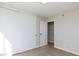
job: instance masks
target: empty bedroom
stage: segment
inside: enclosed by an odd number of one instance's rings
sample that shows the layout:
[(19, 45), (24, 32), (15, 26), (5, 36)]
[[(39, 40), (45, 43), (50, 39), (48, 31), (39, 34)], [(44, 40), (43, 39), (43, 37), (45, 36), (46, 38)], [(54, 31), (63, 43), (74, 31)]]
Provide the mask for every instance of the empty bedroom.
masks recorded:
[(44, 2), (46, 3), (40, 2), (0, 2), (0, 56), (78, 56), (79, 54), (79, 2)]

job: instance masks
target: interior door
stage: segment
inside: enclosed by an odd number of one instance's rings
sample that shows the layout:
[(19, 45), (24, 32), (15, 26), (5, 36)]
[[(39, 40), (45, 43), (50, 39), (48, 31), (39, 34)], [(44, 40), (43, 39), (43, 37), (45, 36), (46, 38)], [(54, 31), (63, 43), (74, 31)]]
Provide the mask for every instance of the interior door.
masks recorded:
[(41, 19), (40, 24), (40, 46), (48, 45), (47, 44), (47, 22), (46, 21), (42, 21)]

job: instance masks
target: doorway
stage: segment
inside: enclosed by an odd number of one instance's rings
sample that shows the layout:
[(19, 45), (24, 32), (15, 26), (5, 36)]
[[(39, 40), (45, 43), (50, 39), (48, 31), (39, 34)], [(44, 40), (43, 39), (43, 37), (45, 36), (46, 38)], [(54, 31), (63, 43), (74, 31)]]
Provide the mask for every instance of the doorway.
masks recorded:
[(51, 44), (49, 43), (54, 44), (54, 22), (48, 22), (48, 43)]

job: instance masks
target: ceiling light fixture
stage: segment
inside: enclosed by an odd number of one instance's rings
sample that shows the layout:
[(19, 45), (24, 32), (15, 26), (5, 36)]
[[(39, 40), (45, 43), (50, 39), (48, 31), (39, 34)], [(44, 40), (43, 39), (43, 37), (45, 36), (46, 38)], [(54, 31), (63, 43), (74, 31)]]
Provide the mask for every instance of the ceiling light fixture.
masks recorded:
[(43, 1), (40, 3), (44, 4), (47, 4), (47, 1)]

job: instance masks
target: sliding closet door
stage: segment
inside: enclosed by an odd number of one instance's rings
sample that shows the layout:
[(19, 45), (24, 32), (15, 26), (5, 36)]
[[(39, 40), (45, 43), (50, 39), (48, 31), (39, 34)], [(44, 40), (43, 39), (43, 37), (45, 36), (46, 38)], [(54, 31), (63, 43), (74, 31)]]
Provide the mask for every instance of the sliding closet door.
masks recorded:
[(40, 19), (41, 18), (37, 17), (36, 24), (36, 33), (35, 35), (36, 39), (36, 47), (40, 47)]

